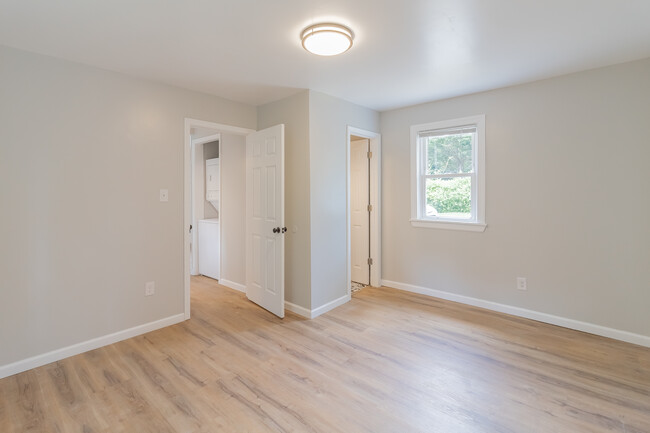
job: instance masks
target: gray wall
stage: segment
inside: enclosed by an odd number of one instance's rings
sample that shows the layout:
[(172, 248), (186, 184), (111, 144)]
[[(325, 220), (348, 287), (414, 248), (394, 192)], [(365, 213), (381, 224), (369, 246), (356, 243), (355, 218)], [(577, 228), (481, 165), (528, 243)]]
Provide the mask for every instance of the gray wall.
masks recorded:
[[(205, 163), (208, 159), (219, 158), (219, 141), (215, 141), (207, 143), (203, 144), (203, 159), (204, 163), (203, 167), (205, 171)], [(210, 202), (206, 200), (204, 195), (203, 199), (204, 201), (204, 214), (203, 218), (209, 219), (210, 218), (219, 218), (219, 213)], [(205, 174), (203, 181), (205, 186)]]
[[(381, 129), (383, 142), (382, 217), (383, 279), (446, 291), (650, 336), (648, 309), (650, 305), (650, 227), (648, 223), (650, 174), (647, 166), (650, 157), (650, 59), (488, 92), (381, 113)], [(410, 154), (409, 129), (411, 125), (483, 113), (486, 115), (487, 230), (483, 233), (475, 233), (417, 228), (410, 226)], [(516, 276), (528, 277), (528, 291), (515, 291)]]
[(310, 223), (309, 204), (310, 200), (309, 147), (309, 91), (304, 91), (288, 98), (258, 107), (258, 129), (262, 129), (278, 124), (285, 124), (285, 221), (288, 231), (285, 237), (285, 300), (307, 309), (311, 307), (310, 264)]
[[(26, 52), (0, 47), (0, 276), (0, 366), (5, 364), (170, 316), (183, 313), (183, 150), (184, 118), (188, 117), (255, 129), (257, 122), (255, 107)], [(156, 296), (144, 298), (144, 283), (156, 281)], [(160, 188), (169, 188), (169, 203), (158, 202)]]
[(347, 294), (347, 217), (346, 213), (347, 199), (347, 125), (375, 132), (379, 132), (379, 113), (343, 100), (310, 90), (309, 94), (310, 138), (310, 204), (311, 226), (311, 308), (316, 309)]

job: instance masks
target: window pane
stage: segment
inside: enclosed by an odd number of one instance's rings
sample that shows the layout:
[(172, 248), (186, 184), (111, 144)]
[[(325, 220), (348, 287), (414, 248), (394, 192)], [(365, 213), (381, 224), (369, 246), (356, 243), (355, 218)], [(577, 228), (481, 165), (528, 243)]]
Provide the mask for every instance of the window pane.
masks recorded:
[(443, 174), (471, 173), (473, 171), (472, 154), (472, 147), (475, 134), (471, 133), (462, 133), (430, 137), (423, 138), (425, 146), (426, 158), (426, 175)]
[(463, 176), (462, 177), (444, 178), (426, 178), (426, 203), (425, 216), (430, 217), (434, 216), (447, 218), (462, 219), (471, 219), (471, 178)]

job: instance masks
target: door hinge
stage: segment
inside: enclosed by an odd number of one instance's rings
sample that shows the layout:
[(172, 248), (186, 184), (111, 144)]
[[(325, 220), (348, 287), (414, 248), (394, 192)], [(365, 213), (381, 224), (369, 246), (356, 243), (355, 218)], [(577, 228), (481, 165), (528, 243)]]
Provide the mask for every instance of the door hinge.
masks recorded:
[(368, 204), (367, 208), (368, 212), (372, 212), (373, 208), (371, 204)]
[(368, 151), (367, 154), (368, 159), (371, 159), (372, 157), (372, 152), (370, 151)]
[(368, 258), (368, 265), (372, 265), (373, 264), (373, 260), (372, 258)]

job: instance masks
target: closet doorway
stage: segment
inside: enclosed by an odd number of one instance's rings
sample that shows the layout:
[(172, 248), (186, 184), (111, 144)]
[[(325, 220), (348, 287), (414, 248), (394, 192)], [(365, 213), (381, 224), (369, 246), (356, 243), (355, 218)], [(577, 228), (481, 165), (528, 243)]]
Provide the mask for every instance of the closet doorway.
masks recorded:
[(348, 263), (348, 294), (358, 290), (367, 285), (380, 286), (381, 266), (381, 238), (380, 195), (381, 141), (381, 134), (352, 127), (348, 127), (348, 163), (347, 184), (348, 201), (347, 205)]

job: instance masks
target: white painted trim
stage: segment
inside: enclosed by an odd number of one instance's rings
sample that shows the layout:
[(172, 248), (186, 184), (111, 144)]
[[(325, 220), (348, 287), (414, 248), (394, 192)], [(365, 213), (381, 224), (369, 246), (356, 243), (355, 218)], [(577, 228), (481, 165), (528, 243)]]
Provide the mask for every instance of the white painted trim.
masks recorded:
[(308, 319), (313, 319), (332, 310), (337, 307), (343, 305), (351, 300), (351, 295), (345, 295), (341, 297), (319, 307), (315, 309), (311, 310), (287, 301), (285, 301), (285, 308), (288, 310)]
[(209, 121), (198, 120), (198, 119), (187, 118), (184, 120), (191, 122), (191, 127), (197, 127), (213, 129), (223, 132), (230, 133), (238, 135), (246, 135), (252, 132), (255, 132), (255, 130), (247, 128), (240, 127), (224, 124), (217, 123)]
[(42, 354), (9, 364), (0, 366), (0, 379), (73, 356), (121, 341), (181, 322), (185, 320), (184, 314), (178, 314), (169, 317), (96, 338)]
[(346, 160), (346, 202), (347, 248), (346, 252), (347, 274), (347, 296), (351, 297), (351, 196), (350, 192), (351, 180), (350, 176), (351, 162), (350, 158), (351, 144), (351, 136), (353, 135), (369, 139), (370, 149), (373, 155), (370, 162), (370, 203), (374, 209), (371, 214), (370, 235), (370, 240), (371, 256), (373, 260), (370, 275), (370, 285), (377, 287), (380, 285), (381, 269), (381, 134), (374, 132), (365, 130), (348, 125), (347, 128), (347, 140), (346, 147), (347, 151)]
[(221, 133), (230, 133), (240, 135), (246, 135), (255, 131), (251, 129), (222, 124), (189, 118), (184, 118), (183, 167), (184, 186), (183, 193), (183, 224), (181, 228), (183, 234), (182, 238), (182, 242), (184, 278), (184, 315), (186, 319), (190, 319), (190, 239), (189, 226), (192, 220), (192, 205), (191, 190), (192, 174), (191, 165), (193, 162), (191, 156), (192, 139), (191, 136), (191, 128), (196, 127), (209, 128)]
[(245, 293), (246, 291), (246, 286), (243, 284), (237, 283), (229, 280), (223, 279), (219, 279), (218, 282), (221, 285), (225, 286), (234, 290), (239, 291)]
[(416, 220), (415, 220), (411, 219), (410, 222), (413, 227), (428, 228), (434, 228), (450, 230), (466, 231), (479, 232), (484, 232), (487, 226), (486, 224), (481, 223), (467, 222), (445, 221)]
[(220, 141), (220, 133), (217, 133), (212, 135), (195, 139), (192, 140), (192, 144), (195, 145), (200, 145), (213, 142), (216, 141)]
[(650, 347), (650, 336), (642, 335), (590, 323), (562, 317), (536, 311), (457, 294), (388, 280), (382, 280), (382, 285), (405, 291), (426, 295), (507, 314), (572, 329), (643, 346)]
[(332, 310), (337, 307), (343, 305), (351, 300), (351, 294), (347, 294), (315, 309), (311, 309), (311, 317), (312, 319), (317, 317)]
[(292, 303), (287, 301), (285, 301), (285, 309), (305, 318), (310, 319), (312, 318), (312, 314), (311, 310)]

